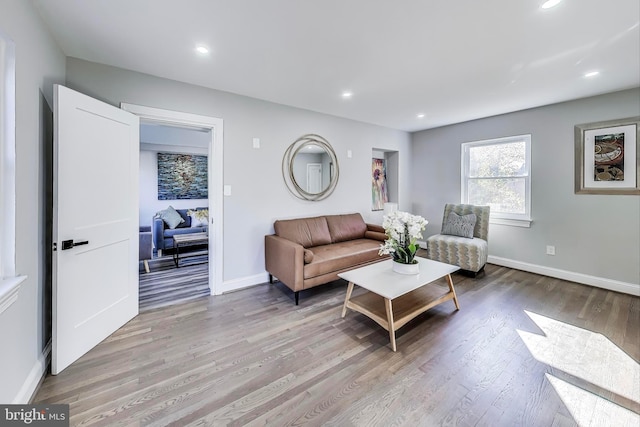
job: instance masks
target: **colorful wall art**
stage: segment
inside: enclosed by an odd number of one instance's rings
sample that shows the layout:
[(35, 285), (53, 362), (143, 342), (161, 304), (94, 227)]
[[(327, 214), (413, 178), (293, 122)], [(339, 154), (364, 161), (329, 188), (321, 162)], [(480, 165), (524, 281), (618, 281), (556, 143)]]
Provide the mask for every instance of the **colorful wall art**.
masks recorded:
[(631, 118), (592, 123), (581, 124), (574, 127), (575, 139), (575, 194), (593, 194), (640, 195), (640, 140), (640, 116)]
[(384, 209), (384, 205), (388, 200), (388, 194), (386, 178), (386, 170), (385, 159), (373, 158), (372, 161), (372, 210), (375, 211)]

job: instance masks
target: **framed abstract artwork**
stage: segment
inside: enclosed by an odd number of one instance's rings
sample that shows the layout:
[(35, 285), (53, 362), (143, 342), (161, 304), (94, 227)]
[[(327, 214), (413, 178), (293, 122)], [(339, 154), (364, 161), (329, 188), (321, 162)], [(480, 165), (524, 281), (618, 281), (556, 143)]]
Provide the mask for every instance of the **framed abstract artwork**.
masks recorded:
[(575, 135), (575, 194), (581, 194), (640, 195), (640, 116), (631, 118), (576, 125), (574, 129)]
[(158, 163), (158, 200), (199, 199), (208, 199), (208, 157), (201, 155), (166, 153), (158, 153), (157, 157)]
[(384, 205), (388, 200), (388, 192), (386, 178), (386, 168), (385, 159), (373, 158), (372, 161), (372, 211), (384, 210)]

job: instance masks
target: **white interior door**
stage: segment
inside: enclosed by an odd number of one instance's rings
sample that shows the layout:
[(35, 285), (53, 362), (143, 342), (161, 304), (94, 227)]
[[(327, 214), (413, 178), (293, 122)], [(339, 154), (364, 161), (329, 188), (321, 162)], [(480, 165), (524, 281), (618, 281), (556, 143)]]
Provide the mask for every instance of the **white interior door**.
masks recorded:
[(322, 190), (322, 164), (310, 163), (307, 166), (307, 192), (314, 194), (320, 193)]
[(139, 120), (137, 116), (57, 84), (54, 88), (54, 182), (53, 241), (56, 246), (53, 253), (53, 289), (52, 374), (56, 375), (136, 315), (138, 311), (138, 190), (139, 148)]

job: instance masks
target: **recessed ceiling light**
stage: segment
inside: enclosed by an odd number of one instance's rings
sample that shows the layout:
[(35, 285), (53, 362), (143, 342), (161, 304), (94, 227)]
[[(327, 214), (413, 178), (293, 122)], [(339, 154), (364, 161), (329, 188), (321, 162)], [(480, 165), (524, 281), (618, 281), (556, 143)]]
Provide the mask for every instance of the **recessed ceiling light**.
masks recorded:
[(209, 49), (206, 47), (202, 45), (200, 45), (196, 47), (196, 51), (200, 54), (207, 54), (209, 53)]
[(343, 98), (347, 99), (352, 97), (353, 95), (353, 93), (349, 91), (346, 91), (342, 93), (342, 98)]
[(597, 76), (599, 73), (599, 71), (593, 71), (584, 74), (584, 77), (589, 78)]
[(549, 0), (542, 4), (541, 8), (544, 9), (548, 9), (556, 6), (563, 0)]
[(420, 119), (425, 117), (425, 114), (421, 113), (419, 113), (418, 115), (417, 113), (417, 118), (418, 118)]

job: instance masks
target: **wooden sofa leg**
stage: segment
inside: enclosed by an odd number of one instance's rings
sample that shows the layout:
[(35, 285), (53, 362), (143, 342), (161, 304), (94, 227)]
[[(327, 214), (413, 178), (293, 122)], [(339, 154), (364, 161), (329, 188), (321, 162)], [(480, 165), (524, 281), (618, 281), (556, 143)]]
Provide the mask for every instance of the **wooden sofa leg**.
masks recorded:
[(269, 283), (272, 284), (274, 283), (274, 279), (273, 281), (274, 278), (272, 274), (269, 274)]
[(144, 268), (145, 268), (145, 272), (148, 273), (150, 272), (149, 263), (148, 265), (148, 260), (143, 260)]
[(297, 292), (294, 292), (295, 306), (299, 305), (299, 291), (295, 291)]

